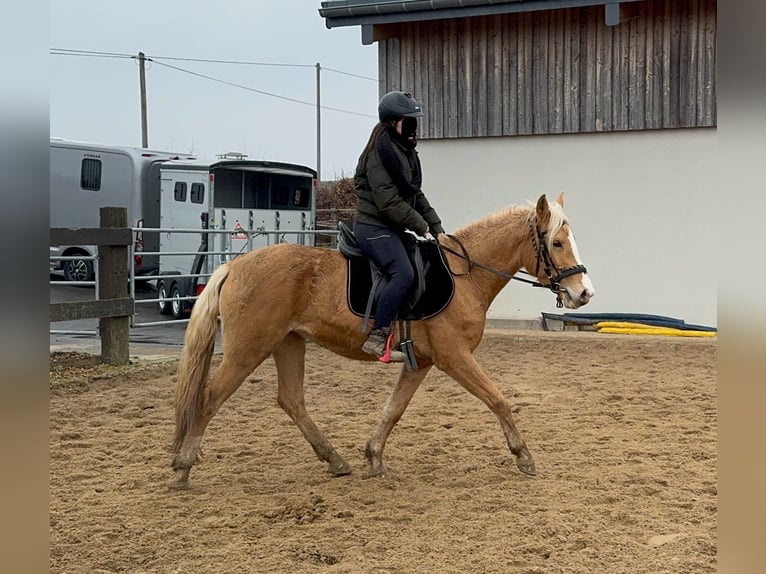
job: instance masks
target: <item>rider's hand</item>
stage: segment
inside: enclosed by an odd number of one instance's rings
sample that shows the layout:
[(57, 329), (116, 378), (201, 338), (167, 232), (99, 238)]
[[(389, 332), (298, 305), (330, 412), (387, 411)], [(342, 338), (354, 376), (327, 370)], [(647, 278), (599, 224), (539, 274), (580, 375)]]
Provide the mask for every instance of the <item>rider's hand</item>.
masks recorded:
[(415, 239), (415, 240), (419, 242), (432, 240), (433, 238), (428, 230), (426, 230), (425, 234), (422, 236), (417, 233), (414, 231), (407, 229), (406, 228), (405, 233), (412, 235)]

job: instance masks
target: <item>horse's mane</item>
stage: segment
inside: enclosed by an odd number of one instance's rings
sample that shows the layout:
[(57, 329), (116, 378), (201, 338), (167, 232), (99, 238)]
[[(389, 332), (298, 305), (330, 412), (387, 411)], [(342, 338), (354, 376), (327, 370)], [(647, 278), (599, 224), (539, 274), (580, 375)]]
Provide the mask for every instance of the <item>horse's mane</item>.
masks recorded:
[[(511, 205), (480, 220), (472, 223), (460, 229), (455, 233), (460, 237), (471, 237), (475, 235), (484, 235), (499, 224), (505, 226), (523, 223), (526, 227), (529, 222), (534, 222), (536, 215), (535, 202), (529, 202), (525, 205)], [(551, 216), (547, 227), (545, 236), (548, 248), (552, 249), (552, 242), (555, 235), (567, 221), (562, 208), (557, 202), (549, 202)]]

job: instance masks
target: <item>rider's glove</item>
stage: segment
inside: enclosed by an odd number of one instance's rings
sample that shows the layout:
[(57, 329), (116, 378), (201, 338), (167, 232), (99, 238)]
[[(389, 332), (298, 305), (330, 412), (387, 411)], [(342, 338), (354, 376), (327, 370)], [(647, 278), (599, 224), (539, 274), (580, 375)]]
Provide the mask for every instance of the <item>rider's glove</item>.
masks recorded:
[(405, 232), (413, 236), (418, 242), (429, 241), (434, 241), (433, 235), (427, 230), (423, 236), (419, 235), (414, 231), (407, 229), (406, 228)]

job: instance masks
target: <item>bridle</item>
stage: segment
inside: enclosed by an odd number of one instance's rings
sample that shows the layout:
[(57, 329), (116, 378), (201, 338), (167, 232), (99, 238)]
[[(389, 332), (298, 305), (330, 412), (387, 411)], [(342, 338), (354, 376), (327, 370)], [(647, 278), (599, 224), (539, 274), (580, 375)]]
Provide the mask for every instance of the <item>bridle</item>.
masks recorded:
[(560, 283), (564, 278), (580, 273), (588, 273), (585, 265), (577, 265), (559, 268), (553, 260), (545, 240), (546, 231), (541, 230), (535, 217), (534, 228), (530, 218), (529, 223), (529, 233), (531, 242), (536, 252), (536, 267), (534, 276), (538, 275), (541, 265), (549, 283), (547, 284), (510, 274), (471, 260), (470, 256), (461, 241), (455, 235), (444, 234), (459, 245), (462, 253), (436, 242), (440, 250), (449, 252), (467, 261), (469, 270), (465, 273), (455, 273), (450, 267), (445, 257), (445, 263), (450, 272), (454, 276), (469, 275), (473, 266), (477, 267), (510, 280), (515, 280), (529, 284), (533, 286), (546, 288), (556, 294), (556, 308), (563, 308), (563, 302), (561, 296), (562, 289)]
[[(564, 305), (561, 299), (561, 289), (560, 282), (567, 277), (580, 273), (587, 273), (587, 268), (583, 265), (576, 265), (561, 268), (557, 267), (549, 251), (545, 238), (547, 231), (542, 231), (536, 222), (534, 231), (530, 220), (529, 225), (530, 236), (533, 246), (536, 251), (536, 265), (535, 276), (539, 271), (541, 264), (544, 264), (543, 270), (549, 282), (548, 288), (557, 295), (557, 307), (560, 308)], [(552, 276), (555, 271), (556, 275)]]

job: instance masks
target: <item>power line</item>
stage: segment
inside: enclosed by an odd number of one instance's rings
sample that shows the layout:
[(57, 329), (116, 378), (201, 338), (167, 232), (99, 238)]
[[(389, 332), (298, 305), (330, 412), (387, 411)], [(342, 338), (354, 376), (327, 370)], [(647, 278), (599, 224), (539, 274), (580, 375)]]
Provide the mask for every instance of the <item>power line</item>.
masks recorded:
[(377, 83), (378, 79), (370, 77), (360, 75), (335, 69), (329, 68), (322, 66), (322, 70), (327, 71), (358, 78), (373, 81)]
[(104, 52), (100, 52), (81, 50), (62, 50), (53, 48), (49, 51), (51, 55), (62, 55), (71, 56), (92, 57), (117, 58), (123, 59), (130, 58), (136, 58), (136, 56), (131, 54), (127, 54)]
[[(315, 107), (315, 103), (297, 99), (265, 91), (224, 80), (176, 66), (162, 62), (155, 58), (150, 60), (159, 65), (198, 77), (249, 91), (295, 103)], [(368, 114), (361, 113), (328, 106), (320, 106), (321, 109), (354, 115), (362, 117), (374, 118), (375, 116)]]
[[(267, 96), (308, 106), (315, 107), (316, 103), (297, 99), (273, 93), (228, 81), (166, 63), (158, 60), (167, 60), (225, 64), (285, 67), (316, 68), (316, 65), (289, 64), (270, 62), (263, 62), (228, 60), (220, 60), (196, 58), (145, 56), (145, 60), (162, 66), (205, 79)], [(131, 54), (99, 51), (55, 48), (50, 48), (50, 54), (55, 55), (128, 59), (138, 59), (137, 55)], [(376, 116), (333, 107), (320, 105), (320, 109), (353, 115), (361, 117), (373, 118)], [(331, 68), (320, 67), (324, 70), (357, 78), (378, 82), (376, 79)]]
[[(229, 60), (198, 58), (184, 57), (159, 56), (147, 54), (146, 59), (152, 59), (174, 61), (180, 61), (237, 65), (281, 67), (315, 68), (315, 64), (301, 64), (236, 60)], [(136, 55), (131, 54), (97, 51), (55, 48), (51, 48), (50, 53), (54, 55), (62, 55), (104, 57), (136, 58)], [(377, 82), (379, 81), (375, 78), (331, 68), (322, 67), (323, 70), (371, 81)]]
[(148, 55), (147, 58), (181, 61), (208, 63), (230, 64), (239, 65), (264, 66), (281, 67), (315, 68), (315, 65), (305, 64), (295, 64), (271, 62), (260, 62), (250, 61), (228, 60), (206, 59), (199, 58), (177, 57), (160, 56)]

